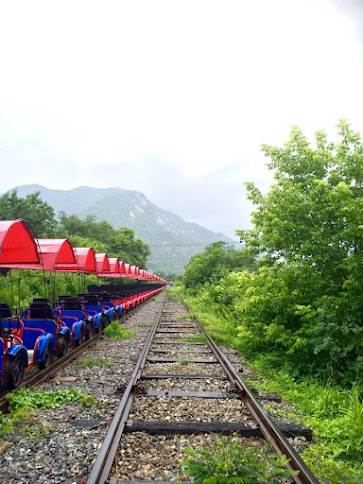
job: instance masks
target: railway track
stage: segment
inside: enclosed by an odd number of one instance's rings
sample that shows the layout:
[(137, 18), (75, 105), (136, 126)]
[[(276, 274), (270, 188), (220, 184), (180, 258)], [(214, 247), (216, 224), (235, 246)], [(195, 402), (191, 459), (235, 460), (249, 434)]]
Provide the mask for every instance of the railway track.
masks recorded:
[[(155, 441), (145, 445), (149, 435), (158, 436), (172, 435), (176, 436), (195, 435), (208, 436), (213, 433), (238, 433), (245, 438), (266, 439), (271, 443), (275, 451), (287, 457), (289, 461), (287, 468), (298, 472), (289, 482), (300, 484), (317, 484), (317, 480), (288, 441), (286, 436), (301, 435), (307, 430), (286, 426), (277, 426), (266, 413), (257, 399), (245, 384), (231, 363), (196, 319), (192, 317), (180, 303), (165, 301), (165, 296), (129, 380), (119, 391), (122, 396), (103, 443), (88, 479), (83, 481), (89, 484), (118, 483), (177, 482), (177, 462), (169, 462), (168, 481), (163, 478), (163, 470), (153, 468)], [(164, 440), (158, 452), (167, 451)], [(128, 441), (132, 435), (138, 435), (138, 441)], [(181, 447), (174, 438), (174, 448)], [(170, 480), (170, 476), (174, 471), (174, 479)], [(231, 413), (231, 419), (224, 418)], [(145, 454), (149, 460), (145, 463)]]

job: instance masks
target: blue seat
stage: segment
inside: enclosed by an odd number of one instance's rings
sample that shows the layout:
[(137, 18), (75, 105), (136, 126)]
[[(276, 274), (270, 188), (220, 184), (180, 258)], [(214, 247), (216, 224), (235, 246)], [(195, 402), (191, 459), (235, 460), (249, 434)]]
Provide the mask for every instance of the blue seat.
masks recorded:
[[(23, 321), (24, 325), (22, 337), (23, 342), (24, 346), (28, 349), (34, 349), (35, 342), (39, 336), (46, 333), (50, 333), (53, 337), (53, 347), (56, 339), (57, 325), (53, 319), (25, 319), (21, 321)], [(16, 321), (11, 321), (11, 327), (16, 327)]]

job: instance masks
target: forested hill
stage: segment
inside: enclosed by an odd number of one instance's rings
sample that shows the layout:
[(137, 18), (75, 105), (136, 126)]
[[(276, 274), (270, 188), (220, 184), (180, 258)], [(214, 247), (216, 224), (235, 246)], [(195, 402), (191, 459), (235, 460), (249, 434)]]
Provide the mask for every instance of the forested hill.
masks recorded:
[(41, 198), (52, 206), (56, 213), (63, 211), (67, 214), (74, 214), (82, 218), (88, 215), (94, 215), (97, 220), (105, 220), (109, 222), (116, 228), (127, 227), (135, 230), (135, 234), (150, 246), (151, 252), (148, 263), (148, 267), (155, 272), (173, 273), (177, 274), (183, 272), (184, 267), (193, 255), (203, 250), (205, 246), (219, 240), (233, 242), (229, 238), (220, 233), (214, 233), (195, 223), (188, 223), (175, 214), (160, 208), (151, 202), (140, 192), (117, 188), (103, 188), (80, 187), (70, 190), (54, 190), (33, 184), (18, 187), (18, 195), (22, 197), (39, 190)]

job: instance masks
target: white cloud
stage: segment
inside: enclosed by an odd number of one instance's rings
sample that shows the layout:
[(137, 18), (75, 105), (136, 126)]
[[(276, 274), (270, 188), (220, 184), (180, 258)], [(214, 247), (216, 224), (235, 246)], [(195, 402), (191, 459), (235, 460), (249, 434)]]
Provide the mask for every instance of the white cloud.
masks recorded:
[(338, 118), (347, 117), (357, 129), (363, 131), (362, 98), (363, 71), (362, 52), (350, 17), (335, 7), (336, 1), (260, 0), (255, 2), (199, 0), (172, 1), (168, 0), (108, 1), (100, 2), (75, 0), (59, 2), (17, 0), (0, 4), (0, 156), (7, 169), (6, 176), (1, 177), (0, 191), (22, 183), (38, 182), (50, 187), (68, 188), (86, 184), (97, 186), (117, 185), (140, 190), (164, 207), (213, 228), (231, 233), (248, 219), (249, 206), (243, 198), (243, 181), (254, 180), (266, 188), (270, 180), (259, 146), (263, 143), (280, 144), (286, 139), (291, 124), (299, 124), (309, 136), (320, 127), (333, 132)]

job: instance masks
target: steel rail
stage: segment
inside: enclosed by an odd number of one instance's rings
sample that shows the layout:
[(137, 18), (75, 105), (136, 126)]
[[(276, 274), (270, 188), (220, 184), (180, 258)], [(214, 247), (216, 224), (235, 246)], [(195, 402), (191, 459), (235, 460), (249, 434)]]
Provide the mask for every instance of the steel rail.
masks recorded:
[(238, 389), (238, 393), (255, 420), (265, 438), (269, 441), (277, 453), (285, 455), (289, 461), (286, 467), (291, 470), (298, 471), (298, 475), (291, 476), (291, 479), (297, 484), (319, 484), (319, 482), (295, 450), (289, 443), (279, 428), (272, 420), (256, 399), (252, 393), (241, 379), (232, 365), (224, 354), (218, 347), (197, 319), (194, 314), (190, 311), (196, 324), (206, 339), (213, 353), (222, 366), (230, 382)]
[(125, 427), (131, 406), (132, 402), (132, 390), (140, 378), (153, 339), (158, 325), (160, 321), (166, 298), (164, 295), (158, 312), (155, 317), (154, 321), (144, 345), (123, 395), (120, 403), (116, 411), (91, 472), (87, 480), (87, 484), (96, 484), (103, 483), (108, 479), (123, 431)]

